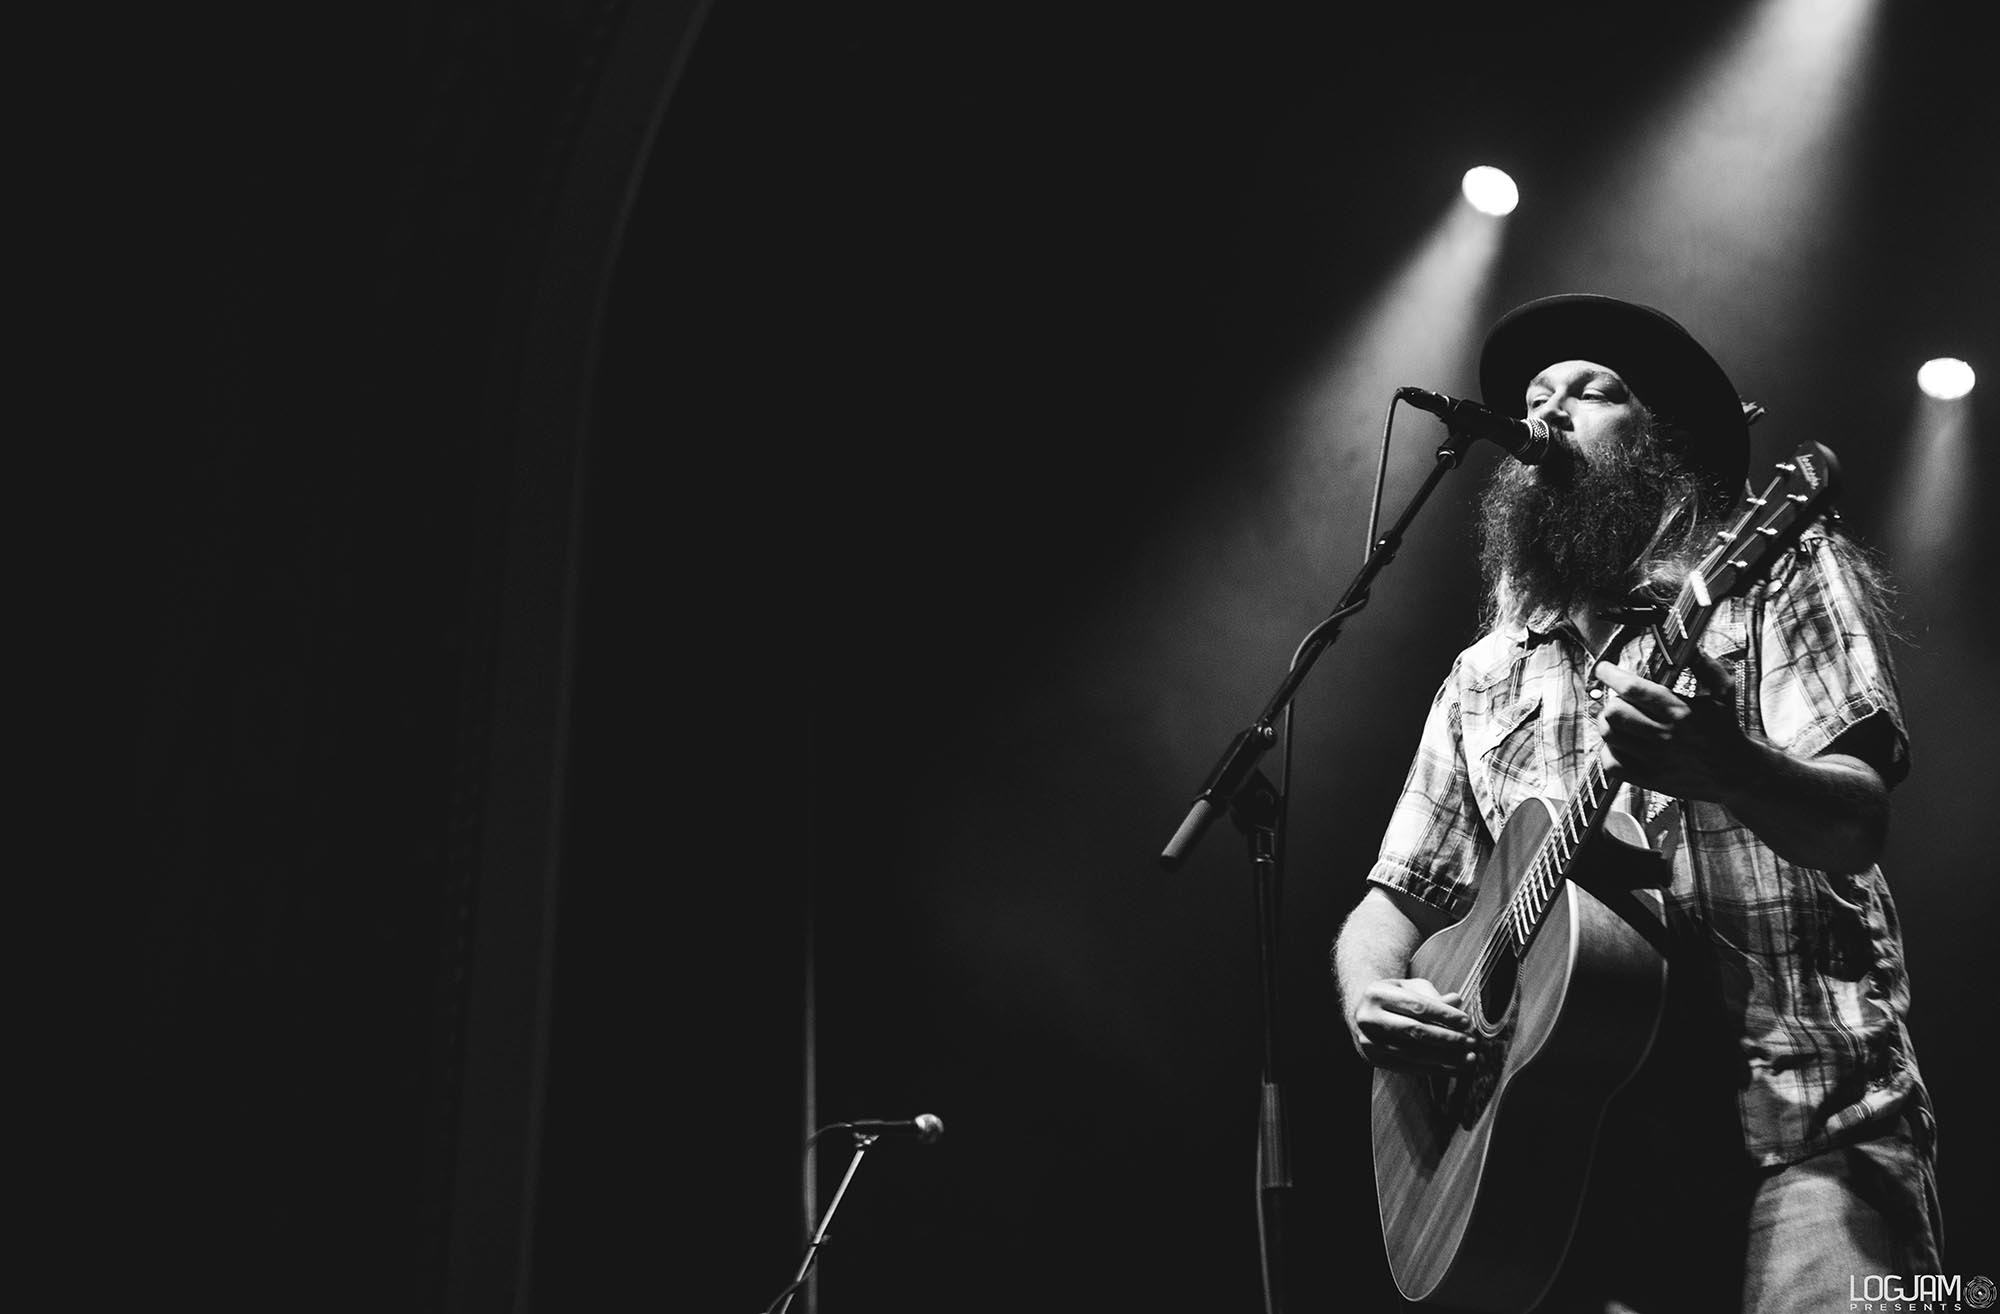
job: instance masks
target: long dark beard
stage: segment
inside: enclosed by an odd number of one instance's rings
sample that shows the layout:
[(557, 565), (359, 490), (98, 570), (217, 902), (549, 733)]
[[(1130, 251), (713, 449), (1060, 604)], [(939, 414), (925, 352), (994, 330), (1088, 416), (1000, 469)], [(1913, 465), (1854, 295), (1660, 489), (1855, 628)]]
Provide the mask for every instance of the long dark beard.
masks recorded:
[[(1586, 455), (1572, 447), (1568, 460), (1531, 468), (1509, 460), (1496, 467), (1483, 496), (1478, 532), (1488, 621), (1520, 621), (1547, 607), (1563, 616), (1594, 597), (1621, 597), (1679, 575), (1708, 518), (1703, 485), (1650, 425), (1639, 441)], [(1657, 544), (1653, 542), (1668, 512), (1684, 505), (1688, 511)]]

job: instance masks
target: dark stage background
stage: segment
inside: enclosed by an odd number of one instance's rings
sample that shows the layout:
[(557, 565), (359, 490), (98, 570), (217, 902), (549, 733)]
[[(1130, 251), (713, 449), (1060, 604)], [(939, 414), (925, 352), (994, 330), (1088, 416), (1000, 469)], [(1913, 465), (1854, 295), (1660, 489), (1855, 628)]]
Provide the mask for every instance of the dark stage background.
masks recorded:
[[(823, 1310), (1255, 1309), (1259, 1299), (1253, 1186), (1260, 1038), (1250, 865), (1226, 826), (1171, 876), (1155, 860), (1208, 770), (1358, 566), (1383, 408), (1398, 384), (1472, 395), (1468, 332), (1531, 295), (1590, 288), (1658, 303), (1687, 320), (1773, 415), (1756, 432), (1758, 467), (1810, 436), (1842, 453), (1849, 529), (1885, 552), (1904, 586), (1902, 672), (1916, 754), (1886, 864), (1907, 925), (1918, 1045), (1942, 1118), (1949, 1272), (1999, 1270), (1984, 963), (1993, 914), (1994, 625), (1983, 584), (1999, 475), (1979, 392), (1938, 475), (1915, 474), (1938, 421), (1912, 394), (1916, 363), (1954, 353), (1998, 380), (1991, 79), (1965, 4), (1884, 4), (1832, 141), (1761, 171), (1758, 119), (1735, 123), (1739, 167), (1693, 178), (1727, 239), (1612, 185), (1756, 5), (1265, 6), (440, 2), (314, 9), (211, 6), (123, 25), (79, 115), (112, 147), (94, 353), (146, 413), (124, 573), (138, 583), (132, 893), (111, 916), (114, 1157), (91, 1222), (125, 1256), (116, 1273), (217, 1309), (762, 1309), (797, 1264), (802, 1135), (809, 1121), (941, 1115), (945, 1139), (871, 1152), (837, 1218), (817, 1297)], [(1365, 872), (1433, 688), (1473, 623), (1470, 499), (1495, 457), (1480, 451), (1446, 486), (1298, 703), (1276, 1036), (1293, 1131), (1287, 1287), (1293, 1309), (1395, 1309), (1375, 1228), (1363, 1071), (1340, 1032), (1324, 953)], [(1526, 200), (1465, 279), (1402, 280), (1476, 162), (1510, 168)], [(1403, 412), (1384, 505), (1399, 510), (1429, 465), (1435, 422)], [(1768, 198), (1824, 169), (1823, 203)], [(837, 1137), (819, 1159), (823, 1192), (847, 1160)], [(1766, 79), (1777, 104), (1829, 89)]]

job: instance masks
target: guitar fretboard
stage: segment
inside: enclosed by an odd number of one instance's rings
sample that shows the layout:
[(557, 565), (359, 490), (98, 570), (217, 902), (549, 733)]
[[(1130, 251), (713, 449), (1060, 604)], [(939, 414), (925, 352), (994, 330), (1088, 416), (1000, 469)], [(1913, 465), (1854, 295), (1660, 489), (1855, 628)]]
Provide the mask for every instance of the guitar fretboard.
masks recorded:
[(1508, 934), (1509, 947), (1517, 956), (1525, 950), (1539, 928), (1582, 847), (1599, 827), (1620, 782), (1615, 773), (1607, 771), (1600, 760), (1593, 761), (1585, 780), (1542, 843), (1525, 876), (1508, 903), (1500, 924)]

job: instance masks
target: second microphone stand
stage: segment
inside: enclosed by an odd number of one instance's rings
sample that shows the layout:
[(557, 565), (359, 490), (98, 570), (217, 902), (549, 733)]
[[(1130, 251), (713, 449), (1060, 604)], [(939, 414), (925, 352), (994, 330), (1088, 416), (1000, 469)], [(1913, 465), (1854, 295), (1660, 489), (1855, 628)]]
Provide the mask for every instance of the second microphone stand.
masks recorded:
[(766, 1308), (765, 1314), (786, 1314), (798, 1290), (805, 1285), (811, 1275), (819, 1253), (826, 1240), (832, 1220), (865, 1155), (879, 1138), (876, 1134), (857, 1132), (854, 1137), (854, 1150), (844, 1174), (829, 1204), (813, 1230), (795, 1277)]

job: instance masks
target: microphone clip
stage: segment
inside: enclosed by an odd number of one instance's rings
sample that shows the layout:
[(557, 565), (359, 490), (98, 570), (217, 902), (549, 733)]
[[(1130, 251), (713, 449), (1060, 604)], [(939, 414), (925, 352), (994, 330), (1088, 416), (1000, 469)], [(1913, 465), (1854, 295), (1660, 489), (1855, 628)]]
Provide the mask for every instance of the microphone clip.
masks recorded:
[(1663, 620), (1668, 612), (1663, 604), (1648, 602), (1605, 607), (1596, 612), (1598, 618), (1619, 624), (1653, 626)]

